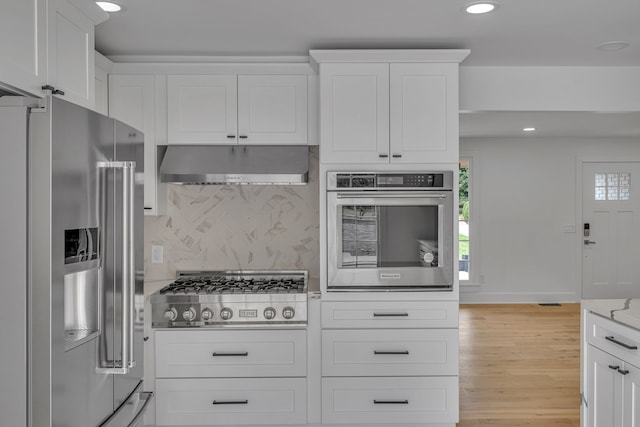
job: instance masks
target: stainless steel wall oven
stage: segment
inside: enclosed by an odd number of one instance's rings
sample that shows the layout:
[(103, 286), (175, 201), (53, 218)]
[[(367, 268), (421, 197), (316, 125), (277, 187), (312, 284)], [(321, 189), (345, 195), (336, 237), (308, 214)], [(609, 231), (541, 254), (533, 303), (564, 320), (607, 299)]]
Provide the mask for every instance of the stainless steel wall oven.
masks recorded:
[(453, 171), (439, 172), (385, 172), (381, 173), (355, 172), (328, 172), (327, 181), (328, 291), (378, 290), (433, 291), (452, 291), (454, 281), (453, 190)]

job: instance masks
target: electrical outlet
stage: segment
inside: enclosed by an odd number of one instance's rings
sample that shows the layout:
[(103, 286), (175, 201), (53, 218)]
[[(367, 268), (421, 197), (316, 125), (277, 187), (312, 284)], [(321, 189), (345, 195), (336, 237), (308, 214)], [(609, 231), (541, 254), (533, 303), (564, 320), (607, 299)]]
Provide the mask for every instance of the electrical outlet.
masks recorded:
[(152, 245), (151, 248), (151, 263), (154, 264), (162, 264), (163, 262), (163, 246), (159, 245)]

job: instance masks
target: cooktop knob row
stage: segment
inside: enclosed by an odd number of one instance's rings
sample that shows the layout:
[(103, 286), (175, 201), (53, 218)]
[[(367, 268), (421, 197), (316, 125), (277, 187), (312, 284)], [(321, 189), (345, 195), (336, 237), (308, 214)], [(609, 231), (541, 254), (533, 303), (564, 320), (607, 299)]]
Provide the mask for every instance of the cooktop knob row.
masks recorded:
[(233, 311), (229, 308), (223, 308), (220, 312), (220, 316), (222, 320), (230, 320), (233, 316)]

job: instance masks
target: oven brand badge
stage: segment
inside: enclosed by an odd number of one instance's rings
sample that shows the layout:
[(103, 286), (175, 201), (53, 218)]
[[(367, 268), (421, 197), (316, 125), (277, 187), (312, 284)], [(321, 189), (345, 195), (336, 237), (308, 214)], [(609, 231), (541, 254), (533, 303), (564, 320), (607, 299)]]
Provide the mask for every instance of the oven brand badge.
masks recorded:
[(379, 277), (381, 278), (379, 279), (401, 279), (401, 274), (399, 273), (381, 273)]

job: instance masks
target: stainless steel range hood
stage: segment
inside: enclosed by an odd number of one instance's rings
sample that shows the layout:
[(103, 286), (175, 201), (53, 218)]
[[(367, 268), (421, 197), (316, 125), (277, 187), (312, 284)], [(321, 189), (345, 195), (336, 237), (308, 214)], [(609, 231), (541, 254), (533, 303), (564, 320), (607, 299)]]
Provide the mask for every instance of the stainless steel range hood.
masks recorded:
[(309, 159), (308, 146), (295, 145), (291, 146), (262, 145), (254, 146), (176, 145), (168, 145), (160, 167), (160, 177), (162, 182), (185, 184), (272, 184), (287, 185), (306, 184), (308, 180)]

